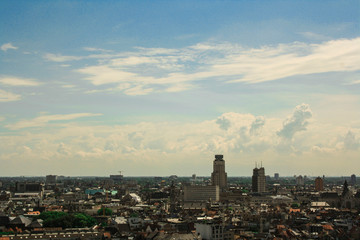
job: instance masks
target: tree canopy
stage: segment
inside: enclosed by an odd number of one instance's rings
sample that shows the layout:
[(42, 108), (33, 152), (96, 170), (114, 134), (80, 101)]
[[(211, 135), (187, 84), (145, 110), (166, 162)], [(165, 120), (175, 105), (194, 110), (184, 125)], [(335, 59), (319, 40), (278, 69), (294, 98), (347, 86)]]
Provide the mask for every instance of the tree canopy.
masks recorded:
[(104, 210), (104, 208), (103, 208), (102, 208), (98, 210), (97, 213), (99, 215), (103, 215), (104, 213), (105, 210), (105, 213), (106, 216), (111, 216), (112, 214), (112, 210), (109, 208), (105, 208), (106, 209)]
[(40, 214), (39, 218), (43, 220), (44, 221), (43, 223), (44, 227), (52, 227), (73, 228), (77, 228), (90, 227), (96, 224), (96, 220), (90, 216), (87, 215), (82, 213), (77, 213), (71, 214), (63, 212), (48, 211)]

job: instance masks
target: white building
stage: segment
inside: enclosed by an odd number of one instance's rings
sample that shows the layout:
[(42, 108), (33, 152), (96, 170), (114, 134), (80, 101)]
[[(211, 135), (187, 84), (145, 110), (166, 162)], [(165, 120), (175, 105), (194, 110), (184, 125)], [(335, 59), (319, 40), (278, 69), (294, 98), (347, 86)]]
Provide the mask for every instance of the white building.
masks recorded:
[(233, 233), (231, 232), (227, 232), (225, 229), (225, 225), (218, 223), (195, 223), (196, 234), (199, 235), (200, 233), (201, 238), (204, 240), (227, 240), (234, 239)]

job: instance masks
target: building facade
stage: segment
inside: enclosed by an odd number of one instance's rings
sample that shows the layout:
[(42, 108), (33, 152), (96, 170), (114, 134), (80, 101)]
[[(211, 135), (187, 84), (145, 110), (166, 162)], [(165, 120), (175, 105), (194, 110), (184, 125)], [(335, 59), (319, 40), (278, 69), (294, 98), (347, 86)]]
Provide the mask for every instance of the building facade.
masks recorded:
[(274, 178), (277, 182), (279, 179), (279, 173), (275, 173), (274, 176)]
[(225, 171), (225, 162), (223, 158), (223, 155), (215, 155), (215, 159), (213, 163), (213, 172), (211, 175), (211, 179), (212, 185), (221, 187), (219, 188), (222, 189), (223, 189), (227, 187), (227, 174)]
[(321, 177), (317, 177), (315, 180), (315, 191), (322, 191), (324, 190), (324, 186), (323, 179)]
[(297, 177), (296, 180), (296, 185), (299, 186), (303, 186), (305, 182), (303, 177), (301, 175)]
[(57, 175), (46, 175), (46, 184), (55, 184), (57, 180)]
[(194, 201), (210, 201), (208, 200), (215, 201), (219, 201), (220, 191), (219, 192), (219, 187), (218, 185), (212, 186), (210, 185), (206, 186), (202, 186), (198, 185), (200, 186), (184, 186), (184, 200), (185, 202)]
[(352, 174), (350, 178), (350, 184), (353, 186), (357, 185), (356, 184), (356, 175), (354, 174)]
[(234, 233), (226, 230), (225, 225), (226, 224), (209, 222), (207, 223), (195, 223), (196, 234), (202, 236), (200, 237), (204, 240), (230, 240), (234, 239)]
[(265, 170), (263, 167), (259, 168), (258, 169), (257, 167), (253, 169), (252, 184), (252, 192), (263, 193), (261, 192), (266, 192), (266, 183)]

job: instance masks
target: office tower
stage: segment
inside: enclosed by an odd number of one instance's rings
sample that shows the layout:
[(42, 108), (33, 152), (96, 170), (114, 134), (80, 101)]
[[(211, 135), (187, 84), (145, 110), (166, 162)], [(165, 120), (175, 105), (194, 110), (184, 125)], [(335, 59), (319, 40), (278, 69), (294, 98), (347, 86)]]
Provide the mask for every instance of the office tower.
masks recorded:
[(357, 185), (356, 184), (356, 175), (354, 174), (352, 174), (350, 180), (350, 184), (353, 186)]
[(213, 172), (211, 175), (211, 177), (212, 185), (221, 187), (219, 188), (222, 189), (223, 189), (227, 187), (227, 174), (225, 171), (225, 162), (223, 159), (223, 155), (215, 155), (215, 159), (213, 163)]
[(304, 179), (300, 174), (296, 179), (296, 185), (301, 186), (305, 185), (304, 184)]
[(277, 182), (279, 179), (279, 173), (275, 173), (274, 176), (274, 178)]
[(190, 183), (193, 185), (195, 185), (197, 180), (196, 174), (193, 174), (190, 180)]
[(265, 171), (263, 167), (257, 168), (256, 166), (253, 170), (252, 183), (252, 191), (255, 192), (261, 193), (266, 191), (266, 184)]
[(322, 191), (324, 190), (324, 186), (323, 179), (319, 177), (318, 176), (315, 180), (315, 191)]
[(57, 175), (46, 175), (46, 184), (55, 184), (57, 180)]
[(196, 181), (196, 174), (193, 174), (192, 176), (192, 180), (195, 181)]

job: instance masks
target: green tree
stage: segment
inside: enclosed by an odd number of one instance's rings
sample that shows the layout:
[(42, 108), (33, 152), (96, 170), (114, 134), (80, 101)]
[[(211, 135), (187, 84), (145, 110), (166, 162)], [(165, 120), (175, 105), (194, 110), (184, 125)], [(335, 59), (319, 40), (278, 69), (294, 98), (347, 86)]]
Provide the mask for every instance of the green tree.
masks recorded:
[(97, 221), (93, 218), (85, 214), (81, 213), (70, 214), (62, 212), (56, 212), (48, 211), (50, 212), (45, 212), (41, 213), (39, 217), (45, 221), (43, 223), (44, 227), (54, 227), (71, 228), (75, 228), (90, 227), (95, 225)]
[(290, 207), (295, 208), (299, 208), (299, 204), (298, 203), (294, 203), (290, 205), (292, 206)]
[[(107, 216), (111, 216), (112, 214), (112, 210), (109, 208), (105, 208), (105, 215)], [(104, 208), (102, 208), (98, 210), (97, 213), (99, 215), (104, 215)]]

